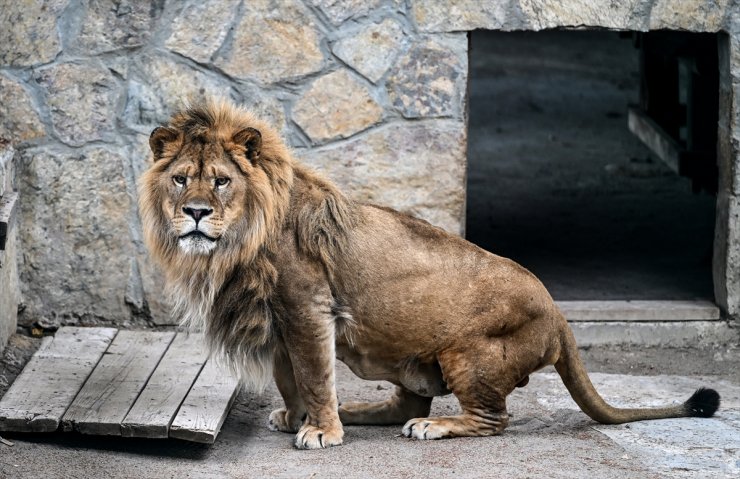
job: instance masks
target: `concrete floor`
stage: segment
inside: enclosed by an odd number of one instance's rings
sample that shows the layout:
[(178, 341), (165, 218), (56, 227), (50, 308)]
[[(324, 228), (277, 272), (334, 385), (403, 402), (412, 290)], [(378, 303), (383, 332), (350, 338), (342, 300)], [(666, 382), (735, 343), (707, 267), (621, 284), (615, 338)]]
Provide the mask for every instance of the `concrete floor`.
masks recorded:
[(689, 179), (674, 174), (660, 162), (627, 130), (627, 104), (637, 103), (639, 87), (638, 56), (629, 39), (620, 39), (616, 33), (559, 31), (513, 33), (476, 31), (471, 38), (467, 238), (486, 249), (517, 261), (539, 276), (556, 299), (713, 299), (711, 264), (715, 198), (708, 194), (692, 195)]
[[(619, 426), (600, 426), (585, 416), (570, 399), (558, 376), (550, 369), (534, 375), (526, 388), (516, 390), (508, 400), (511, 424), (502, 436), (490, 438), (468, 438), (422, 442), (399, 437), (400, 427), (347, 427), (344, 446), (322, 451), (299, 451), (292, 448), (291, 435), (269, 431), (265, 425), (269, 412), (282, 404), (273, 386), (264, 395), (240, 394), (215, 445), (207, 446), (173, 440), (151, 440), (89, 437), (67, 433), (47, 435), (4, 434), (15, 446), (0, 445), (0, 478), (188, 478), (335, 477), (344, 479), (376, 477), (517, 477), (588, 478), (736, 477), (740, 472), (740, 349), (727, 347), (713, 350), (643, 348), (636, 350), (593, 348), (582, 352), (595, 385), (608, 400), (619, 406), (634, 405), (651, 406), (685, 400), (697, 386), (714, 386), (722, 396), (723, 406), (715, 418), (653, 421)], [(361, 381), (340, 363), (338, 367), (338, 393), (342, 401), (383, 399), (393, 391), (389, 383)], [(458, 407), (454, 397), (435, 398), (432, 414), (453, 414)], [(9, 354), (17, 359), (28, 354), (14, 348), (3, 361), (7, 374)]]

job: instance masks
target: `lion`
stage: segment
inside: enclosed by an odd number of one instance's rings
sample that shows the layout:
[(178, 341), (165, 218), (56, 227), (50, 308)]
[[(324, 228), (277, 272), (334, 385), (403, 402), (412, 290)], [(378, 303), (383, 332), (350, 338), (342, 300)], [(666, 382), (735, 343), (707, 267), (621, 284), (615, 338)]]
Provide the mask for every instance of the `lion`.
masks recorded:
[[(303, 449), (325, 448), (343, 443), (343, 424), (401, 424), (404, 437), (423, 439), (499, 435), (508, 425), (506, 398), (516, 387), (526, 386), (530, 373), (553, 364), (576, 403), (593, 420), (607, 424), (672, 417), (711, 417), (720, 405), (717, 391), (700, 388), (684, 404), (648, 409), (616, 409), (605, 402), (590, 381), (579, 355), (572, 331), (545, 287), (532, 273), (511, 260), (493, 254), (424, 221), (381, 206), (352, 201), (333, 184), (295, 159), (274, 127), (228, 101), (212, 99), (184, 108), (150, 134), (153, 162), (140, 180), (140, 214), (147, 247), (164, 271), (176, 314), (189, 327), (203, 330), (211, 350), (237, 371), (246, 385), (261, 391), (273, 377), (286, 406), (271, 413), (267, 424), (272, 430), (295, 433), (294, 446)], [(338, 404), (335, 386), (335, 362), (338, 358), (363, 379), (388, 381), (396, 385), (395, 394), (384, 402)], [(429, 418), (432, 397), (453, 393), (462, 407), (459, 415)]]

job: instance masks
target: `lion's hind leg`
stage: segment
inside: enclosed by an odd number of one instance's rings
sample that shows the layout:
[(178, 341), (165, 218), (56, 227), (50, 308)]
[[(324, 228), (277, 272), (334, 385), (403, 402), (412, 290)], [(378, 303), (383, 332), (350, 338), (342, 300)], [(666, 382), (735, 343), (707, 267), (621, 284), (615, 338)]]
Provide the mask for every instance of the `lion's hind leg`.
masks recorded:
[(472, 436), (491, 436), (499, 434), (507, 427), (509, 419), (506, 409), (505, 398), (514, 388), (516, 383), (509, 380), (494, 363), (476, 361), (477, 357), (486, 357), (475, 353), (488, 353), (488, 351), (476, 351), (474, 346), (470, 345), (464, 351), (448, 352), (439, 355), (439, 360), (447, 385), (457, 398), (462, 408), (462, 414), (454, 416), (428, 417), (418, 417), (407, 421), (402, 430), (403, 436), (419, 439), (436, 439)]
[(446, 416), (423, 418), (415, 418), (410, 420), (404, 425), (402, 432), (404, 436), (417, 439), (436, 439), (473, 436), (491, 436), (501, 433), (508, 424), (508, 413), (480, 414), (467, 412), (457, 416)]
[(394, 396), (384, 401), (368, 403), (343, 403), (339, 408), (340, 421), (344, 424), (365, 425), (379, 425), (402, 424), (412, 418), (429, 414), (432, 398), (420, 396), (402, 387), (397, 387)]

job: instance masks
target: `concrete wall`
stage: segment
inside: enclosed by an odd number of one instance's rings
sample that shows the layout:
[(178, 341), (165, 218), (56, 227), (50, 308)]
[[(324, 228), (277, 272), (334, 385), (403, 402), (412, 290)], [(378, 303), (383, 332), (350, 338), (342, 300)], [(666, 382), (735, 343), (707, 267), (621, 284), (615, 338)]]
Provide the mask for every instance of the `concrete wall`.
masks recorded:
[[(453, 232), (463, 230), (465, 191), (467, 31), (472, 29), (531, 30), (560, 27), (587, 27), (629, 30), (670, 29), (729, 32), (726, 59), (725, 93), (732, 106), (726, 120), (724, 177), (733, 178), (737, 157), (736, 95), (740, 86), (738, 5), (736, 1), (660, 0), (508, 0), (493, 2), (470, 0), (265, 0), (249, 1), (41, 0), (33, 2), (8, 2), (0, 11), (0, 136), (12, 137), (21, 153), (20, 270), (25, 306), (23, 321), (47, 320), (73, 322), (89, 318), (120, 322), (141, 318), (168, 323), (167, 306), (161, 299), (161, 280), (144, 252), (135, 205), (135, 180), (147, 164), (147, 136), (185, 97), (216, 93), (246, 104), (279, 125), (299, 156), (329, 174), (358, 199), (383, 203), (420, 216)], [(735, 285), (740, 281), (738, 226), (738, 191), (733, 180), (724, 188), (719, 200), (728, 206), (719, 220), (730, 241), (719, 242), (716, 254), (722, 305), (734, 316), (740, 313)]]

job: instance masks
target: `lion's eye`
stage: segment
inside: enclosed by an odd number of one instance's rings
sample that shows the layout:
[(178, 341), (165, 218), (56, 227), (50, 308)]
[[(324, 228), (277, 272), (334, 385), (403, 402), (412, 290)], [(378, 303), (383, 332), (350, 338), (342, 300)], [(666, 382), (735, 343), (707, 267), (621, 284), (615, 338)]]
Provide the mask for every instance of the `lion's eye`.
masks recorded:
[(181, 175), (176, 175), (172, 177), (175, 184), (181, 186), (185, 185), (186, 181), (186, 177)]
[(225, 177), (219, 177), (215, 179), (215, 182), (216, 186), (221, 187), (227, 185), (230, 181), (230, 179)]

